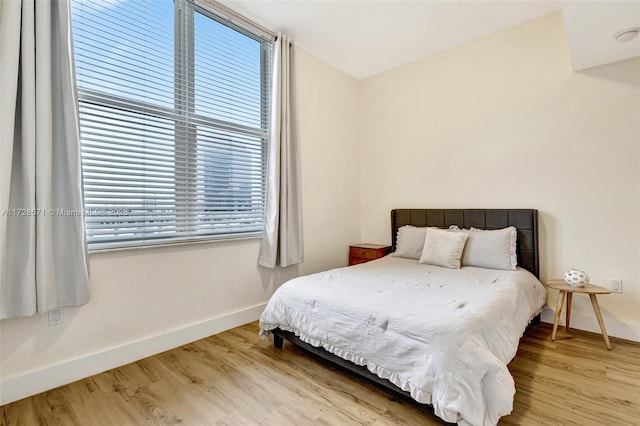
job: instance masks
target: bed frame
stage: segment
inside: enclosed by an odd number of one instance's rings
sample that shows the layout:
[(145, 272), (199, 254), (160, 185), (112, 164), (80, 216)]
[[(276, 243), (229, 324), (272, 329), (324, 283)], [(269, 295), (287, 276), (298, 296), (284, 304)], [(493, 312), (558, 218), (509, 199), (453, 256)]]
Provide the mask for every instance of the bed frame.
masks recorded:
[[(518, 229), (517, 250), (518, 265), (539, 278), (538, 229), (537, 210), (533, 209), (396, 209), (391, 211), (391, 230), (392, 252), (396, 249), (397, 230), (402, 226), (409, 225), (420, 227), (433, 227), (448, 228), (454, 224), (461, 228), (498, 229), (513, 226)], [(293, 333), (278, 328), (271, 331), (273, 335), (275, 348), (281, 349), (285, 339), (314, 355), (348, 371), (384, 387), (392, 392), (405, 398), (410, 398), (410, 394), (397, 387), (386, 379), (382, 379), (372, 373), (364, 366), (359, 366), (330, 353), (320, 347), (315, 347), (301, 340)], [(531, 323), (537, 323), (541, 322), (538, 314)]]

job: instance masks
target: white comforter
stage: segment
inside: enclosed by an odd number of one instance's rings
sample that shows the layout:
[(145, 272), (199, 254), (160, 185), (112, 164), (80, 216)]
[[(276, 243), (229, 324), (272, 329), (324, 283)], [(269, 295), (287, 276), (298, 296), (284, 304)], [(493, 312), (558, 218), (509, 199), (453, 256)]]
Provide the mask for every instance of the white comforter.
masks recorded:
[(294, 333), (309, 344), (322, 347), (330, 352), (359, 365), (366, 365), (369, 370), (406, 391), (418, 402), (432, 404), (437, 415), (446, 421), (475, 425), (494, 425), (500, 417), (511, 412), (515, 390), (514, 381), (505, 365), (515, 356), (520, 337), (529, 321), (546, 303), (546, 290), (534, 276), (525, 270), (501, 271), (470, 267), (454, 270), (420, 264), (416, 261), (388, 256), (382, 259), (353, 267), (336, 269), (291, 280), (279, 288), (272, 297), (260, 319), (261, 335), (266, 338), (268, 331), (278, 327)]

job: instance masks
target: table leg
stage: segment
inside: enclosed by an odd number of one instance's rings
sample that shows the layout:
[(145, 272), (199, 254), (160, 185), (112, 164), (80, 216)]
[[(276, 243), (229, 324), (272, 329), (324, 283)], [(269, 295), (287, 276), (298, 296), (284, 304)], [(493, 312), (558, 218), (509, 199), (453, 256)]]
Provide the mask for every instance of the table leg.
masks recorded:
[(570, 321), (572, 302), (572, 298), (573, 292), (568, 291), (570, 292), (567, 292), (566, 300), (567, 298), (566, 307), (566, 314), (565, 327), (567, 331), (569, 331), (570, 325)]
[(597, 300), (596, 295), (594, 294), (589, 294), (594, 311), (598, 320), (601, 331), (607, 347), (610, 351), (612, 349), (606, 330), (604, 322), (601, 313)]
[(551, 340), (554, 341), (555, 339), (559, 320), (564, 302), (566, 291), (562, 290), (560, 290), (556, 307), (556, 309), (552, 334)]

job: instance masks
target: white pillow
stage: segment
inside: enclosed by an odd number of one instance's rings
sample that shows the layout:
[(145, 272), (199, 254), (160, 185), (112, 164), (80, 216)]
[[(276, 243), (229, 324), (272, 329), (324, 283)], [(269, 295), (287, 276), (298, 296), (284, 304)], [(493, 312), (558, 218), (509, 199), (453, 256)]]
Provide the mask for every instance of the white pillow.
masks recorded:
[(473, 266), (491, 269), (510, 270), (515, 270), (517, 265), (516, 245), (517, 237), (517, 231), (515, 227), (512, 226), (497, 230), (479, 230), (475, 229), (458, 231), (468, 235), (468, 239), (462, 257), (461, 262), (462, 266)]
[(423, 228), (415, 227), (410, 225), (406, 225), (399, 228), (397, 234), (395, 257), (400, 257), (418, 260), (421, 256), (425, 241), (426, 233), (426, 228), (422, 227)]
[(450, 268), (459, 269), (461, 265), (461, 258), (468, 234), (464, 232), (453, 232), (446, 230), (435, 228), (427, 228), (425, 242), (419, 263), (428, 264)]

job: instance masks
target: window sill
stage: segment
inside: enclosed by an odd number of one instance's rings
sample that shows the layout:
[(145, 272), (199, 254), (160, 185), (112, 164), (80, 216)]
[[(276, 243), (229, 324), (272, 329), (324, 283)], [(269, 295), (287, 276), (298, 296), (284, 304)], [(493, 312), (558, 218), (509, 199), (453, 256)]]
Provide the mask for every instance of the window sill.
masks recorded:
[(243, 236), (231, 237), (209, 238), (171, 242), (159, 242), (137, 245), (88, 249), (88, 253), (90, 256), (96, 254), (114, 252), (121, 252), (143, 250), (168, 248), (199, 245), (206, 244), (213, 244), (239, 242), (250, 240), (261, 240), (263, 233)]

